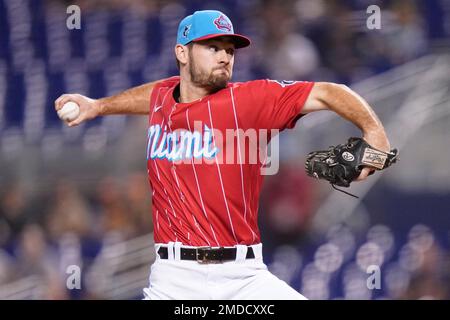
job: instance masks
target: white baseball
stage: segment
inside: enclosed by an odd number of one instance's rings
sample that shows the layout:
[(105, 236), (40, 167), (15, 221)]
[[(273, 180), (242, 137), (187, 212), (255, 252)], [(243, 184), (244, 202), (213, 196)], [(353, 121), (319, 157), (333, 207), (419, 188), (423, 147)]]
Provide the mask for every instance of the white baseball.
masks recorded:
[(71, 121), (75, 120), (78, 116), (80, 112), (79, 105), (74, 102), (70, 101), (66, 103), (65, 103), (61, 109), (57, 111), (59, 118), (65, 121)]

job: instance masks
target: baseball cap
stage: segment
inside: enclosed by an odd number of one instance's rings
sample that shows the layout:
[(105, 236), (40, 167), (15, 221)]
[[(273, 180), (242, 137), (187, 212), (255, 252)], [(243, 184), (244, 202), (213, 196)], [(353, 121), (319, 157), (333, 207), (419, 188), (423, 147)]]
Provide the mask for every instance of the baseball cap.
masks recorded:
[(236, 48), (242, 48), (250, 45), (250, 39), (244, 36), (235, 33), (230, 19), (222, 12), (214, 10), (195, 11), (193, 14), (186, 17), (180, 22), (177, 35), (177, 44), (185, 45), (194, 40), (194, 42), (223, 36), (230, 36), (234, 41)]

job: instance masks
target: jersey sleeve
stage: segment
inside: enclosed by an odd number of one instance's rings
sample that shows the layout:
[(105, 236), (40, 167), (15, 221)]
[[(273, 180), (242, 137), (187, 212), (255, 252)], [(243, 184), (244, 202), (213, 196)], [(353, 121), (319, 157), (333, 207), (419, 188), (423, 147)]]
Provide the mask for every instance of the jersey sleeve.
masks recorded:
[(237, 100), (242, 115), (241, 120), (245, 127), (259, 129), (274, 129), (283, 130), (287, 128), (293, 128), (298, 120), (301, 116), (301, 111), (314, 85), (314, 82), (300, 81), (280, 81), (279, 80), (259, 80), (246, 82), (238, 89)]

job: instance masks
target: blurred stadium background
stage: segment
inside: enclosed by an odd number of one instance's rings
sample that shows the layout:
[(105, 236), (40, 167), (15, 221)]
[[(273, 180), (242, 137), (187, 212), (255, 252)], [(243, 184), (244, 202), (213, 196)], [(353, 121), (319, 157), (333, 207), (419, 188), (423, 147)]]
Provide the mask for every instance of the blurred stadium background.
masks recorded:
[[(145, 166), (146, 117), (109, 116), (69, 129), (59, 121), (53, 109), (53, 102), (61, 93), (76, 92), (96, 98), (114, 94), (135, 85), (176, 74), (173, 52), (177, 25), (181, 18), (195, 10), (212, 8), (224, 11), (233, 20), (236, 30), (253, 38), (253, 46), (237, 52), (234, 81), (268, 78), (294, 80), (333, 81), (349, 85), (369, 101), (385, 124), (392, 144), (401, 149), (401, 162), (388, 170), (352, 187), (350, 191), (360, 196), (359, 201), (332, 190), (328, 184), (305, 177), (303, 168), (304, 156), (311, 150), (342, 142), (349, 136), (360, 134), (351, 125), (326, 111), (301, 118), (295, 130), (281, 134), (281, 170), (276, 176), (267, 176), (260, 207), (260, 221), (266, 261), (271, 271), (311, 299), (450, 299), (450, 79), (450, 0), (381, 0), (201, 1), (87, 1), (0, 0), (0, 299), (140, 299), (153, 259), (151, 201)], [(81, 30), (68, 30), (66, 7), (75, 3), (81, 7)], [(66, 289), (68, 265), (79, 265), (82, 271), (81, 290)], [(373, 3), (381, 7), (381, 30), (368, 30), (366, 8)], [(369, 290), (366, 285), (368, 265), (379, 265), (381, 269), (381, 289)]]

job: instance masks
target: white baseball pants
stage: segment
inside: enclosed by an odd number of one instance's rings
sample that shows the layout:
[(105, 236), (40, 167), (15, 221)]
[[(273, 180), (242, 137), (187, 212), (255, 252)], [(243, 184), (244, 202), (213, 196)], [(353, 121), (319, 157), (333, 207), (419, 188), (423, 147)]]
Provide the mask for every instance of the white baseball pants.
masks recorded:
[(179, 243), (173, 243), (166, 244), (155, 244), (156, 253), (161, 246), (166, 246), (168, 250), (168, 259), (161, 259), (157, 252), (155, 261), (151, 268), (149, 280), (150, 286), (144, 289), (144, 300), (170, 299), (179, 300), (206, 300), (210, 299), (217, 300), (306, 300), (305, 297), (268, 271), (267, 266), (263, 263), (262, 252), (262, 244), (252, 245), (255, 255), (255, 259), (245, 259), (247, 251), (247, 246), (243, 245), (236, 246), (237, 250), (236, 260), (215, 264), (203, 264), (196, 261), (180, 260), (180, 247), (193, 248), (188, 246), (183, 246)]

